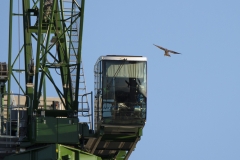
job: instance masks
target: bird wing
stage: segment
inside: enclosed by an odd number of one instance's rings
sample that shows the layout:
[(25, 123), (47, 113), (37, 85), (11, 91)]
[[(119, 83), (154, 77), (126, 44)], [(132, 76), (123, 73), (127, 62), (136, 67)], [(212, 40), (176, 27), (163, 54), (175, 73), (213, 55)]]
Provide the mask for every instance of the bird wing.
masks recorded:
[(171, 53), (176, 54), (181, 54), (181, 53), (170, 50), (167, 50)]
[(163, 50), (165, 50), (167, 49), (160, 46), (153, 44), (154, 45), (159, 48)]

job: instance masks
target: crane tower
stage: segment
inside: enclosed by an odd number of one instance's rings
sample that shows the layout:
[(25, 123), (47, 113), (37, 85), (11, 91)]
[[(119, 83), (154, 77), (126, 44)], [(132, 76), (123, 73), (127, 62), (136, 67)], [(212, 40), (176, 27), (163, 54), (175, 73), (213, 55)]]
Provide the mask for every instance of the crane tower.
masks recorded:
[[(9, 12), (9, 33), (8, 62), (0, 62), (0, 159), (9, 160), (23, 159), (26, 160), (36, 160), (55, 159), (62, 160), (66, 159), (73, 160), (81, 159), (92, 160), (104, 160), (115, 159), (119, 160), (128, 159), (142, 135), (142, 131), (146, 121), (147, 101), (147, 77), (146, 64), (147, 58), (140, 56), (123, 56), (111, 55), (99, 57), (94, 67), (95, 82), (94, 87), (94, 92), (86, 93), (86, 88), (81, 55), (82, 45), (84, 12), (85, 0), (20, 0), (17, 2), (13, 0), (9, 0), (10, 5)], [(57, 95), (57, 97), (50, 97), (51, 94)]]

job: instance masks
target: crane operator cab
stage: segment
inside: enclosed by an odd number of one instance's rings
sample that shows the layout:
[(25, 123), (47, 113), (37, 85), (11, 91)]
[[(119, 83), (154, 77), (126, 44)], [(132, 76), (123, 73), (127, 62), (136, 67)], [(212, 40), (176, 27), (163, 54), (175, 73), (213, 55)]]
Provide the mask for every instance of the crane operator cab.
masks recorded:
[(94, 67), (95, 83), (95, 100), (94, 104), (95, 120), (95, 130), (100, 126), (109, 125), (134, 126), (144, 126), (146, 120), (147, 102), (147, 58), (140, 56), (134, 56), (108, 55), (99, 57)]

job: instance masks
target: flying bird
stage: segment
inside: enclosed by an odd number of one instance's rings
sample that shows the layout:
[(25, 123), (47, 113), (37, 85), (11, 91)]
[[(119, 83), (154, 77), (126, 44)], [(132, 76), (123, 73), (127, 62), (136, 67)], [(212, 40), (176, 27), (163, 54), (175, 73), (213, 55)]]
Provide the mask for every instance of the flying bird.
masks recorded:
[(157, 45), (153, 44), (154, 45), (160, 49), (164, 50), (165, 52), (164, 56), (166, 56), (171, 57), (169, 53), (177, 54), (181, 54), (181, 53), (170, 50), (167, 49)]

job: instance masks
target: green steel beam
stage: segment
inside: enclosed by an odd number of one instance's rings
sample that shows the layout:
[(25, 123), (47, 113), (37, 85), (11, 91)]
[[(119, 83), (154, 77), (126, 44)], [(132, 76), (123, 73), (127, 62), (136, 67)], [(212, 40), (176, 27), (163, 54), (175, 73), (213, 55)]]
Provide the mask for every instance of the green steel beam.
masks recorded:
[(59, 144), (57, 146), (58, 160), (65, 160), (63, 159), (70, 160), (81, 160), (79, 159), (84, 160), (102, 160), (102, 158), (96, 156), (86, 152), (76, 149), (63, 145)]
[[(46, 50), (48, 51), (46, 52), (45, 50), (45, 54), (44, 52), (40, 58), (40, 62), (45, 56), (46, 58), (47, 54), (51, 56), (51, 58), (52, 58), (56, 61), (58, 61), (53, 55), (50, 51), (50, 50), (46, 48), (42, 43), (41, 46), (41, 47)], [(34, 38), (37, 42), (37, 37), (33, 34), (31, 34), (32, 38)], [(53, 46), (53, 45), (52, 44), (52, 46)]]
[(25, 94), (24, 90), (15, 76), (13, 72), (12, 75), (18, 85), (23, 93), (24, 94)]
[[(38, 80), (39, 74), (39, 70), (41, 63), (40, 65), (40, 60), (39, 56), (40, 58), (41, 44), (43, 43), (42, 40), (42, 26), (43, 18), (43, 14), (39, 14), (38, 21), (38, 31), (37, 33), (38, 37), (37, 42), (36, 57), (35, 56), (36, 62), (35, 61), (36, 66), (35, 69), (35, 73), (34, 90), (34, 94), (33, 105), (33, 109), (37, 109), (38, 107), (39, 100), (38, 97), (41, 97), (37, 95), (41, 93), (38, 92), (38, 86), (39, 78)], [(40, 4), (39, 9), (40, 7), (39, 12), (39, 13), (43, 13), (43, 0), (41, 0), (39, 6)]]
[(20, 55), (24, 47), (24, 45), (23, 45), (20, 50), (17, 56), (14, 61), (11, 65), (12, 69), (13, 67)]
[[(46, 87), (45, 72), (42, 72), (41, 75), (39, 87), (39, 91), (37, 92), (41, 93), (43, 87), (43, 93), (44, 107), (46, 110)], [(46, 35), (45, 34), (46, 38), (46, 44), (44, 47), (42, 44), (41, 48), (42, 46), (42, 53), (47, 54), (47, 49), (45, 48), (48, 48), (50, 39), (51, 30), (53, 23), (49, 23), (48, 27), (48, 31)], [(44, 71), (46, 70), (46, 66), (45, 66), (47, 59), (47, 58), (45, 55), (42, 60), (42, 66)], [(54, 0), (53, 3), (52, 11), (56, 10), (56, 6), (57, 0)], [(54, 17), (53, 11), (50, 19), (50, 22), (54, 21), (53, 20), (53, 15)], [(41, 95), (39, 93), (38, 98), (39, 100)], [(40, 58), (39, 60), (41, 60)], [(43, 37), (42, 38), (43, 40)]]
[[(56, 11), (61, 11), (60, 13), (58, 12), (55, 13), (55, 19), (57, 19), (56, 24), (56, 28), (60, 28), (60, 32), (57, 32), (56, 35), (58, 39), (57, 45), (57, 49), (59, 60), (59, 61), (64, 63), (69, 64), (69, 54), (67, 51), (67, 45), (66, 34), (65, 36), (66, 29), (64, 21), (61, 20), (61, 16), (62, 18), (64, 17), (63, 12), (64, 8), (63, 7), (62, 1), (60, 1), (60, 5), (58, 5), (58, 10)], [(67, 110), (72, 110), (73, 102), (72, 91), (71, 80), (70, 71), (69, 67), (60, 66), (60, 70), (63, 88), (64, 96), (65, 101), (69, 102), (65, 104), (68, 106), (65, 106)]]
[(45, 70), (46, 68), (46, 71), (42, 70), (42, 72), (45, 72), (45, 76), (47, 76), (49, 81), (51, 82), (57, 92), (58, 95), (61, 100), (61, 101), (65, 107), (66, 105), (63, 99), (62, 100), (63, 94), (59, 89), (55, 83), (52, 77), (48, 68), (46, 66)]
[[(59, 39), (50, 46), (49, 47), (47, 50), (47, 53), (49, 53), (51, 57), (57, 61), (57, 59), (55, 59), (55, 58), (51, 53), (50, 51), (52, 48), (53, 47), (58, 43), (59, 43), (60, 39), (63, 39), (64, 35), (66, 34), (69, 29), (71, 29), (72, 25), (72, 24), (65, 29), (67, 30), (63, 30), (61, 34), (59, 34), (58, 38)], [(75, 18), (72, 23), (74, 23), (78, 20), (78, 16), (77, 18), (75, 14), (72, 18)], [(37, 27), (35, 30), (29, 29), (29, 31), (34, 33), (35, 32), (39, 31), (37, 29)], [(37, 40), (37, 37), (33, 34), (32, 33), (32, 37), (36, 40)], [(43, 54), (41, 58), (42, 58), (47, 55), (45, 54)], [(42, 47), (46, 48), (45, 47), (43, 44), (42, 45), (41, 43)], [(46, 29), (44, 33), (48, 32), (47, 31)], [(61, 28), (57, 28), (58, 30)], [(56, 12), (57, 14), (57, 11)]]
[(127, 151), (119, 151), (115, 159), (118, 160), (125, 160), (125, 157), (127, 153), (125, 152)]
[[(13, 0), (10, 0), (9, 18), (9, 37), (8, 52), (8, 73), (11, 73), (9, 74), (8, 75), (8, 85), (7, 92), (10, 93), (11, 93), (11, 77), (12, 69), (11, 65), (12, 57), (12, 19), (13, 15), (12, 17), (13, 7)], [(8, 94), (7, 97), (7, 106), (10, 106), (10, 94)], [(9, 117), (9, 113), (7, 109), (7, 120)]]
[[(29, 32), (30, 23), (30, 19), (28, 9), (30, 9), (30, 1), (28, 0), (22, 0), (23, 12), (23, 27), (24, 45), (24, 50), (25, 68), (25, 76), (26, 92), (26, 96), (27, 94), (32, 102), (33, 98), (33, 87), (28, 86), (27, 84), (31, 82), (30, 78), (31, 79), (32, 78), (28, 71), (29, 71), (29, 65), (33, 57), (32, 54), (32, 47), (31, 32)], [(31, 115), (32, 112), (29, 108), (28, 111), (28, 115)], [(27, 99), (26, 103), (30, 102)], [(30, 104), (27, 104), (27, 106), (30, 106)]]

